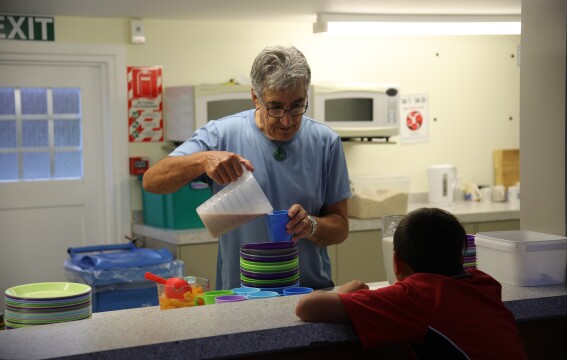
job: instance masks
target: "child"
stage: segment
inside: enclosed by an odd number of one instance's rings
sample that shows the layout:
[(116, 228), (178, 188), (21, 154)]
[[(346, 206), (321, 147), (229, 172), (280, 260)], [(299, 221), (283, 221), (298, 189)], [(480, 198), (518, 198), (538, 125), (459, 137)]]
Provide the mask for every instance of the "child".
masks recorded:
[(336, 293), (317, 291), (302, 297), (296, 308), (296, 315), (304, 321), (317, 322), (351, 322), (362, 344), (366, 348), (395, 343), (408, 343), (417, 358), (453, 359), (528, 359), (518, 334), (514, 317), (501, 301), (501, 286), (495, 279), (476, 269), (465, 271), (463, 267), (463, 251), (467, 247), (466, 232), (458, 219), (446, 211), (435, 208), (421, 208), (406, 215), (400, 222), (394, 234), (394, 271), (398, 282), (393, 285), (372, 290), (364, 283), (354, 280), (341, 286)]

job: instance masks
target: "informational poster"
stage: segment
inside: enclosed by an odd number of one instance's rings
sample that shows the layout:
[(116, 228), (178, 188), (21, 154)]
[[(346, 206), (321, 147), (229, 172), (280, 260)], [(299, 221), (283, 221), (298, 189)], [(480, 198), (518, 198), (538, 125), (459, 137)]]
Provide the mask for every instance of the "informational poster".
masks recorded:
[(400, 99), (400, 142), (403, 144), (427, 142), (429, 141), (429, 129), (428, 106), (428, 96), (425, 94), (415, 94), (413, 95), (403, 95)]
[(127, 71), (128, 85), (128, 103), (129, 125), (129, 142), (154, 142), (163, 141), (163, 116), (162, 83), (162, 66), (143, 66), (141, 67), (128, 67)]

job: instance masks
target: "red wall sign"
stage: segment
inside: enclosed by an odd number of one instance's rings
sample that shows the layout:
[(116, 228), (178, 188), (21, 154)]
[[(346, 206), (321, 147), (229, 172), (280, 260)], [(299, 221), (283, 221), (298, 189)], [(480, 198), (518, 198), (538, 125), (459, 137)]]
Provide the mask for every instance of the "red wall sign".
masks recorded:
[(163, 114), (162, 91), (162, 66), (145, 66), (143, 67), (128, 67), (128, 102), (129, 124), (129, 142), (142, 142), (163, 141)]
[(400, 97), (400, 140), (402, 144), (419, 143), (429, 142), (429, 129), (428, 106), (428, 94), (405, 94)]

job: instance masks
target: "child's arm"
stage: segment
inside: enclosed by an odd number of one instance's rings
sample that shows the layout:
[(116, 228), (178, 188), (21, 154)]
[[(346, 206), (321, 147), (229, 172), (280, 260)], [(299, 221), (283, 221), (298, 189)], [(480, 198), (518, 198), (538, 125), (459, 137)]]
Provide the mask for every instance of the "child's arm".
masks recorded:
[[(342, 303), (337, 293), (321, 291), (315, 291), (302, 297), (299, 302), (296, 308), (296, 314), (301, 320), (311, 322), (348, 322), (349, 319)], [(343, 293), (355, 291), (361, 289), (368, 289), (367, 285), (359, 281), (352, 281), (343, 285), (338, 289), (338, 293)]]
[(333, 292), (315, 291), (302, 297), (296, 308), (296, 314), (301, 320), (311, 322), (347, 322), (348, 318), (338, 294)]

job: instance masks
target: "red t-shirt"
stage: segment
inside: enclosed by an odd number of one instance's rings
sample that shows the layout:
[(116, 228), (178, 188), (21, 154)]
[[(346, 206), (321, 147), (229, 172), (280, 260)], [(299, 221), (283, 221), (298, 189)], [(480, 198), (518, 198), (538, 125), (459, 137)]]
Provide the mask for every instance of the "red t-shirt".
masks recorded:
[(412, 344), (420, 344), (433, 333), (449, 342), (468, 359), (528, 359), (518, 334), (514, 317), (501, 301), (501, 285), (494, 279), (481, 271), (472, 269), (468, 271), (469, 276), (455, 278), (439, 275), (423, 273), (414, 274), (390, 286), (373, 290), (360, 290), (353, 293), (341, 294), (339, 296), (363, 346), (370, 347), (393, 343), (408, 342)]

